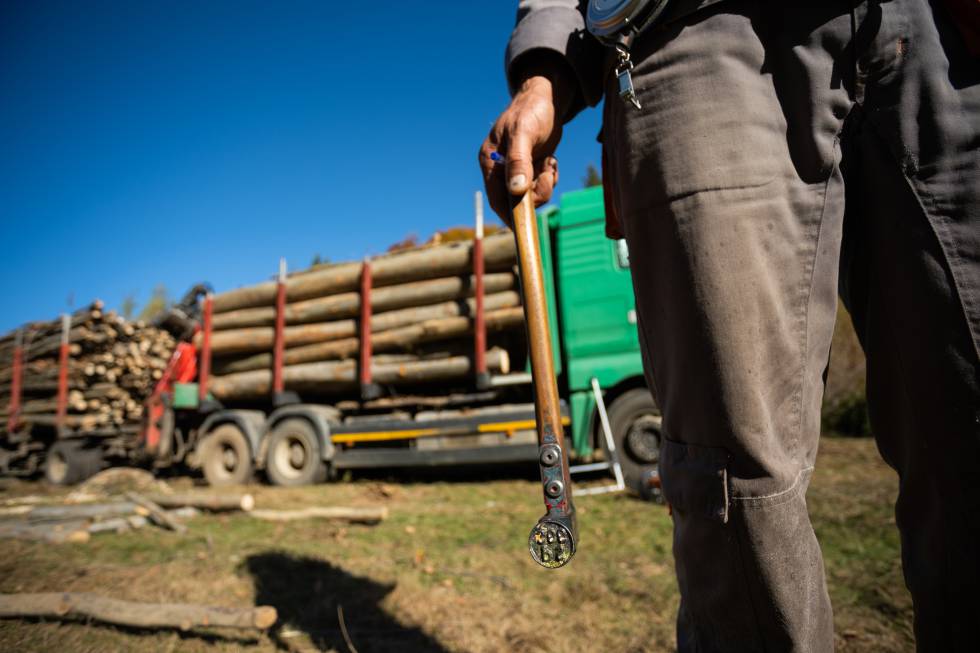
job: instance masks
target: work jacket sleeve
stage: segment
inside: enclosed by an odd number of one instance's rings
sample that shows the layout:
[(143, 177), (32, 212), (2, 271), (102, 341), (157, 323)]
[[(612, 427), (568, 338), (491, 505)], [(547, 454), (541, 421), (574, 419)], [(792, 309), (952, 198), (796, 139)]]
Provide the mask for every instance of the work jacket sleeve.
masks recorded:
[(602, 93), (602, 73), (604, 50), (597, 40), (586, 31), (584, 15), (586, 0), (520, 0), (517, 13), (517, 21), (506, 50), (505, 65), (509, 87), (512, 95), (522, 81), (514, 77), (527, 57), (541, 56), (542, 50), (557, 53), (567, 62), (578, 83), (575, 100), (564, 118), (566, 122), (587, 105), (594, 106), (600, 101)]

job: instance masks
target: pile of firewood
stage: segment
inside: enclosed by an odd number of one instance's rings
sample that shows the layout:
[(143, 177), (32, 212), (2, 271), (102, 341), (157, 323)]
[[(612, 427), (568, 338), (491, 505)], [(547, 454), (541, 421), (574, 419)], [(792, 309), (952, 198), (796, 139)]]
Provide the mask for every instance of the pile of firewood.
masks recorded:
[[(79, 432), (121, 433), (138, 431), (144, 408), (144, 402), (163, 373), (175, 346), (174, 338), (167, 332), (139, 322), (129, 322), (111, 311), (104, 311), (100, 300), (71, 315), (68, 334), (67, 407), (64, 426)], [(0, 432), (6, 431), (12, 390), (14, 350), (18, 336), (21, 340), (23, 368), (21, 387), (22, 396), (19, 417), (19, 426), (56, 426), (60, 346), (62, 342), (62, 319), (47, 322), (30, 323), (0, 339)]]
[[(473, 377), (474, 279), (471, 241), (397, 252), (371, 261), (371, 318), (372, 380), (381, 385), (415, 389), (421, 385), (461, 381)], [(357, 387), (360, 325), (362, 262), (350, 262), (311, 268), (286, 278), (284, 381), (286, 390), (323, 395), (341, 394)], [(215, 295), (211, 342), (213, 361), (209, 390), (221, 401), (265, 397), (271, 392), (277, 284), (272, 281)], [(516, 251), (513, 235), (505, 233), (484, 238), (483, 247), (486, 273), (484, 277), (485, 319), (489, 348), (486, 361), (490, 373), (506, 373), (510, 367), (511, 342), (523, 337), (523, 314), (515, 271)]]

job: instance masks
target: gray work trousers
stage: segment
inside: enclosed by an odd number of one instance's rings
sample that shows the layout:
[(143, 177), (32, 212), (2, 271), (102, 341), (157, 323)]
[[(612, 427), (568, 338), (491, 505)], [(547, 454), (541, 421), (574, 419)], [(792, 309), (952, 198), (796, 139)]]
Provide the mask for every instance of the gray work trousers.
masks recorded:
[(871, 419), (880, 452), (900, 476), (896, 515), (901, 536), (904, 576), (913, 598), (917, 644), (922, 651), (975, 651), (980, 617), (980, 388), (978, 377), (980, 226), (980, 70), (942, 6), (914, 0), (885, 2), (723, 2), (645, 35), (634, 45), (634, 77), (642, 110), (621, 103), (610, 78), (604, 119), (605, 156), (612, 204), (628, 239), (648, 376), (663, 410), (666, 437), (660, 458), (664, 495), (673, 508), (676, 570), (681, 594), (677, 638), (679, 651), (832, 651), (833, 622), (820, 549), (808, 516), (805, 495), (817, 452), (821, 401), (839, 291), (852, 315), (867, 358)]

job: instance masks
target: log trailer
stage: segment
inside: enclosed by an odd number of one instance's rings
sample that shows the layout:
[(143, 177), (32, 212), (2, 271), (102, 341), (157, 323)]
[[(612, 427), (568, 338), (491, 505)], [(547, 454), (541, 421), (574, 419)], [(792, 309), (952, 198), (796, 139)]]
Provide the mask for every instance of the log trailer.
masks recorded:
[(187, 311), (192, 314), (198, 310), (199, 298), (208, 288), (199, 285), (168, 313), (168, 317), (182, 317), (176, 332), (171, 324), (130, 322), (104, 309), (99, 300), (55, 320), (28, 323), (4, 337), (0, 360), (0, 394), (5, 395), (0, 410), (0, 475), (31, 476), (42, 470), (51, 483), (70, 484), (86, 478), (108, 465), (132, 464), (139, 451), (143, 402), (167, 363), (176, 341), (186, 340)]
[[(464, 381), (434, 385), (426, 393), (403, 395), (387, 386), (372, 355), (371, 306), (372, 264), (365, 260), (360, 279), (359, 349), (356, 362), (357, 390), (343, 395), (324, 395), (285, 388), (286, 274), (282, 263), (276, 289), (271, 385), (266, 396), (245, 401), (219, 401), (212, 395), (212, 294), (196, 288), (194, 300), (181, 303), (166, 319), (171, 332), (184, 337), (148, 402), (141, 438), (146, 460), (158, 469), (184, 465), (199, 470), (212, 485), (243, 483), (260, 470), (273, 485), (299, 485), (317, 482), (350, 469), (409, 467), (537, 461), (538, 452), (530, 371), (523, 340), (510, 350), (511, 371), (488, 350), (484, 307), (481, 199), (477, 199), (477, 236), (472, 246), (473, 300), (471, 351), (461, 358), (468, 365)], [(600, 469), (611, 454), (600, 424), (607, 422), (626, 484), (646, 495), (656, 470), (661, 432), (661, 416), (644, 381), (626, 242), (606, 240), (601, 187), (563, 194), (558, 205), (538, 212), (540, 242), (554, 355), (566, 431), (573, 458), (583, 470)]]

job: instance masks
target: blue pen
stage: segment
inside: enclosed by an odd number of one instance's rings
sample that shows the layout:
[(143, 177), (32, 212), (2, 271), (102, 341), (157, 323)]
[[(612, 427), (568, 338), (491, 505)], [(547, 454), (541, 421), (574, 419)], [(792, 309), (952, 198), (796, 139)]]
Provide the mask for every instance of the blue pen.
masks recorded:
[(494, 163), (499, 164), (505, 164), (505, 158), (497, 152), (494, 151), (490, 153), (490, 158)]

